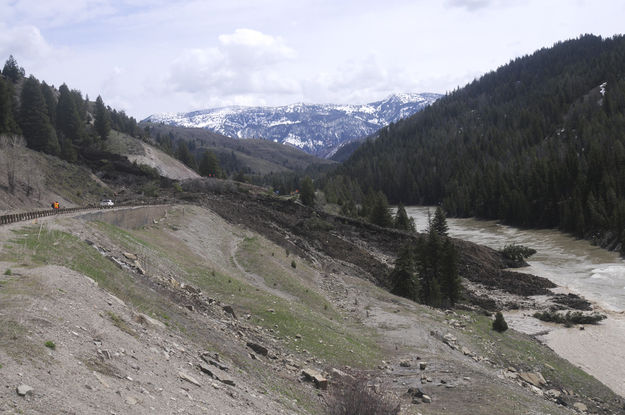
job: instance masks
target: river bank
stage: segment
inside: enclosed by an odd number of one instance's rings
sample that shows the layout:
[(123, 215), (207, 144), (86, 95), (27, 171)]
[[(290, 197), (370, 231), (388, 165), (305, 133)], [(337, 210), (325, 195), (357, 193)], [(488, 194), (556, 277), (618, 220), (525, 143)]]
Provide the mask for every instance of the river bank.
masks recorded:
[[(504, 314), (509, 326), (516, 330), (532, 335), (563, 357), (595, 377), (621, 396), (625, 396), (625, 354), (622, 346), (625, 342), (625, 263), (618, 255), (554, 230), (522, 230), (499, 224), (494, 221), (483, 221), (472, 219), (459, 219), (449, 218), (448, 223), (450, 236), (488, 246), (495, 249), (502, 249), (506, 244), (516, 243), (536, 249), (537, 253), (528, 260), (529, 267), (514, 270), (546, 278), (558, 285), (554, 292), (578, 294), (591, 302), (594, 310), (609, 317), (596, 325), (576, 326), (569, 328), (554, 324), (542, 322), (533, 317), (534, 310), (528, 309), (509, 311)], [(418, 231), (427, 229), (428, 207), (409, 207), (406, 212), (415, 219)]]

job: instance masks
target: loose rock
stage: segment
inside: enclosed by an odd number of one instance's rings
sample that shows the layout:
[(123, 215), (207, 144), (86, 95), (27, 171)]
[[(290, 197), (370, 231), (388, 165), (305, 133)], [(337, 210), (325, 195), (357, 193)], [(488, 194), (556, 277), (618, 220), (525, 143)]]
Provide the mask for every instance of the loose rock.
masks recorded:
[(22, 384), (18, 386), (16, 390), (18, 395), (23, 396), (25, 396), (32, 393), (34, 389), (30, 386), (25, 384)]

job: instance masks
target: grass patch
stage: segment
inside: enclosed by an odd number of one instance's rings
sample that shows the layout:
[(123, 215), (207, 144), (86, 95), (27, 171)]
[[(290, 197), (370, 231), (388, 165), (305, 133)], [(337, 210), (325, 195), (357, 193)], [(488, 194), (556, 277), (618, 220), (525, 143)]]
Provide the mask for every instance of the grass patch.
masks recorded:
[(4, 275), (7, 276), (11, 276), (12, 274), (12, 270), (9, 268), (5, 270)]
[(56, 345), (53, 341), (49, 340), (44, 343), (44, 346), (50, 349), (55, 350), (56, 346)]
[(114, 325), (122, 331), (134, 337), (138, 337), (137, 333), (136, 333), (124, 319), (118, 315), (110, 311), (105, 312)]
[(42, 344), (28, 339), (29, 332), (24, 326), (13, 320), (6, 320), (0, 319), (0, 348), (10, 357), (18, 361), (31, 360), (45, 361), (48, 357)]
[(0, 259), (7, 261), (22, 262), (32, 266), (49, 265), (61, 265), (87, 276), (97, 282), (100, 287), (112, 293), (124, 301), (132, 304), (145, 314), (158, 315), (172, 309), (169, 302), (147, 290), (130, 275), (116, 266), (91, 246), (73, 235), (60, 231), (35, 226), (22, 228), (15, 231), (16, 236), (5, 248), (0, 255)]
[(584, 395), (597, 397), (607, 402), (617, 397), (614, 393), (593, 377), (564, 359), (560, 358), (556, 353), (530, 336), (511, 330), (502, 333), (492, 330), (492, 318), (476, 314), (471, 314), (472, 321), (467, 323), (467, 328), (473, 330), (472, 340), (477, 348), (482, 350), (477, 351), (502, 367), (512, 366), (521, 371), (540, 371), (552, 386), (560, 386), (573, 391), (584, 391)]

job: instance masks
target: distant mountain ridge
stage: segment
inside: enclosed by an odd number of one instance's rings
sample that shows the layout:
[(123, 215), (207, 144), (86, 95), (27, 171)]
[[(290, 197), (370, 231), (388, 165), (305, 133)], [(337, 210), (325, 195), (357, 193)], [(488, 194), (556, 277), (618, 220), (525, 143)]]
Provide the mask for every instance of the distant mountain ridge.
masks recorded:
[(153, 114), (143, 121), (175, 126), (204, 128), (233, 138), (261, 138), (293, 146), (320, 157), (331, 157), (342, 144), (373, 134), (384, 126), (410, 116), (426, 107), (442, 96), (432, 93), (405, 93), (392, 95), (383, 100), (361, 105), (319, 104), (305, 104), (301, 103), (276, 107), (247, 107), (233, 106), (182, 113), (171, 113)]

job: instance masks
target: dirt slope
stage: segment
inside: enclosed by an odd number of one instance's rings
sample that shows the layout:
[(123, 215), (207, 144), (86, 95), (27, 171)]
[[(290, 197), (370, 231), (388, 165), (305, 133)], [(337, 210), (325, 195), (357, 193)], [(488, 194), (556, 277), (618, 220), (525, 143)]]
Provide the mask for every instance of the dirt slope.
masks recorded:
[[(401, 403), (401, 414), (575, 414), (572, 404), (582, 403), (595, 413), (618, 413), (623, 404), (607, 388), (560, 358), (531, 338), (512, 331), (500, 336), (489, 329), (490, 319), (476, 312), (442, 312), (390, 295), (370, 281), (380, 282), (374, 273), (392, 259), (386, 233), (368, 241), (367, 233), (353, 223), (345, 228), (335, 225), (326, 249), (319, 230), (323, 223), (306, 221), (309, 231), (295, 231), (301, 205), (270, 205), (260, 213), (255, 199), (243, 193), (237, 204), (232, 196), (214, 194), (198, 206), (180, 205), (116, 210), (50, 219), (0, 227), (0, 413), (140, 413), (324, 414), (331, 396), (351, 375), (366, 380), (371, 387)], [(302, 369), (315, 369), (331, 380), (327, 392), (302, 379)], [(541, 372), (548, 384), (534, 388), (506, 368), (510, 365), (520, 372)], [(407, 394), (409, 388), (420, 388), (432, 398), (430, 404)], [(15, 390), (22, 383), (34, 389), (22, 397)], [(559, 406), (550, 388), (562, 395)]]

